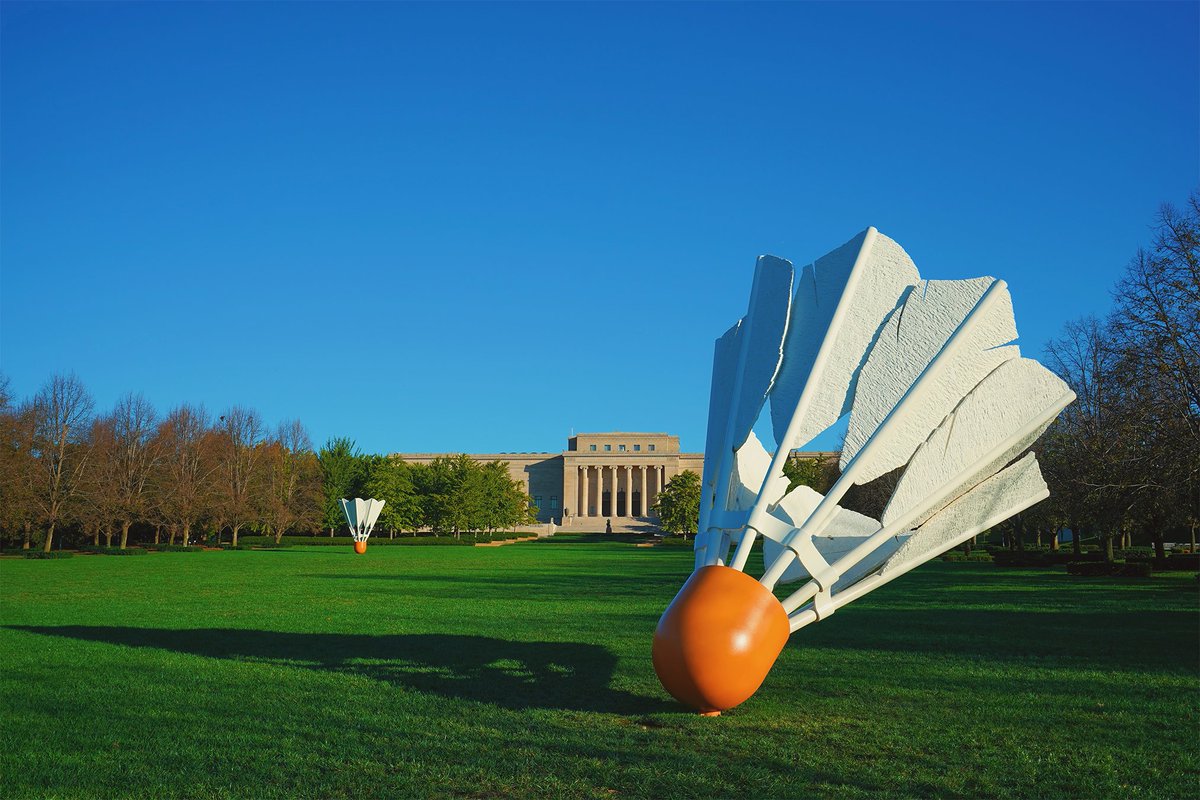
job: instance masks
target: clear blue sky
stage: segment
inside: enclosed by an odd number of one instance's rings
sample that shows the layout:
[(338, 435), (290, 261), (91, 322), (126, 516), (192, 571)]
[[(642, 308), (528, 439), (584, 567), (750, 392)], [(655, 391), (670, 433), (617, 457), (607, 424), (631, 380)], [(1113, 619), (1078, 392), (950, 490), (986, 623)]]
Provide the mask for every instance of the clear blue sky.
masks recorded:
[(142, 390), (163, 411), (183, 401), (254, 406), (271, 423), (299, 416), (316, 442), (346, 434), (367, 451), (561, 450), (571, 429), (674, 431), (688, 450), (703, 449), (712, 340), (743, 313), (755, 256), (770, 252), (803, 265), (872, 224), (904, 245), (926, 278), (996, 275), (1010, 281), (1025, 352), (1037, 356), (1068, 318), (1108, 311), (1110, 287), (1148, 232), (1160, 202), (1182, 202), (1200, 180), (1200, 16), (1197, 3), (580, 4), (2, 3), (0, 365), (18, 396), (30, 394), (54, 371), (75, 370), (106, 409), (126, 390)]

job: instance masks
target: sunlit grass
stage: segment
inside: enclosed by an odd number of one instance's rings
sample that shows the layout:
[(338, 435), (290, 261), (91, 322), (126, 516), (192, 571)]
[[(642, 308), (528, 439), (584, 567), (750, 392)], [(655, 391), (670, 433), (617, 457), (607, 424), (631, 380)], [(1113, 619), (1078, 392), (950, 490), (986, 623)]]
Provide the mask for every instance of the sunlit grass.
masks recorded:
[(491, 548), (373, 548), (362, 558), (337, 548), (151, 555), (142, 558), (82, 557), (60, 561), (0, 560), (0, 780), (4, 797), (717, 796), (1191, 797), (1198, 793), (1198, 591), (1192, 575), (1170, 574), (1147, 580), (1080, 579), (1052, 570), (1002, 570), (986, 564), (931, 564), (796, 634), (756, 697), (718, 719), (702, 719), (677, 706), (659, 687), (650, 663), (650, 638), (657, 618), (691, 569), (688, 550), (576, 541)]

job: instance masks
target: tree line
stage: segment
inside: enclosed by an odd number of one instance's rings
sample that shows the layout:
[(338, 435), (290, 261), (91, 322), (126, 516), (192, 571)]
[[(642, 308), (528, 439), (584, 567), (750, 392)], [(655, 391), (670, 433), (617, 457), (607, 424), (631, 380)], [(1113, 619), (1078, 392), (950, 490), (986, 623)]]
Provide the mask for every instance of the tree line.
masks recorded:
[(1200, 193), (1193, 193), (1183, 209), (1164, 204), (1154, 221), (1151, 245), (1136, 252), (1112, 291), (1113, 307), (1106, 317), (1091, 316), (1069, 322), (1061, 335), (1048, 346), (1046, 363), (1069, 384), (1077, 396), (1035, 447), (1051, 490), (1050, 499), (1013, 520), (1013, 537), (1018, 547), (1029, 532), (1072, 530), (1077, 551), (1081, 533), (1099, 539), (1110, 561), (1115, 546), (1127, 546), (1136, 538), (1152, 543), (1159, 558), (1163, 558), (1166, 535), (1187, 535), (1195, 553), (1197, 527), (1200, 523)]
[(428, 465), (409, 464), (391, 457), (359, 453), (349, 439), (334, 438), (317, 452), (300, 420), (286, 420), (271, 430), (255, 410), (235, 405), (214, 419), (202, 406), (183, 404), (161, 417), (141, 393), (126, 393), (109, 412), (95, 414), (94, 401), (83, 382), (72, 373), (53, 376), (31, 397), (15, 402), (8, 378), (0, 375), (0, 537), (28, 548), (38, 539), (46, 553), (65, 532), (98, 545), (126, 548), (135, 525), (152, 531), (155, 543), (191, 545), (199, 532), (228, 534), (234, 547), (245, 530), (273, 536), (277, 543), (287, 533), (333, 532), (345, 525), (338, 499), (369, 496), (387, 501), (376, 528), (391, 532), (429, 529), (438, 534), (502, 529), (531, 521), (536, 513), (522, 484), (510, 478), (505, 462), (478, 463), (464, 455), (440, 458)]

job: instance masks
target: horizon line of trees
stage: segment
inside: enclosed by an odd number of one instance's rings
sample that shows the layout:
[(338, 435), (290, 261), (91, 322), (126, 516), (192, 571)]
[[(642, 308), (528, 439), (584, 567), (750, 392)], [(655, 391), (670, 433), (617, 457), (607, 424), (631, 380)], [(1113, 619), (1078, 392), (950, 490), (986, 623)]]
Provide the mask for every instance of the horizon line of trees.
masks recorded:
[(360, 454), (349, 439), (333, 438), (317, 452), (300, 420), (286, 420), (271, 431), (255, 410), (235, 405), (215, 419), (200, 405), (182, 404), (161, 417), (141, 392), (123, 394), (110, 412), (95, 414), (93, 398), (76, 374), (55, 374), (31, 397), (14, 403), (7, 376), (0, 375), (0, 539), (30, 548), (36, 539), (47, 553), (66, 531), (76, 539), (125, 549), (136, 525), (153, 531), (154, 542), (191, 544), (197, 531), (229, 535), (234, 547), (243, 531), (273, 536), (277, 543), (286, 533), (331, 533), (346, 526), (338, 499), (369, 495), (386, 501), (377, 529), (392, 532), (428, 528), (436, 534), (495, 530), (530, 522), (536, 514), (522, 484), (509, 476), (505, 462), (478, 463), (465, 455), (442, 457), (427, 465), (409, 464), (389, 456)]

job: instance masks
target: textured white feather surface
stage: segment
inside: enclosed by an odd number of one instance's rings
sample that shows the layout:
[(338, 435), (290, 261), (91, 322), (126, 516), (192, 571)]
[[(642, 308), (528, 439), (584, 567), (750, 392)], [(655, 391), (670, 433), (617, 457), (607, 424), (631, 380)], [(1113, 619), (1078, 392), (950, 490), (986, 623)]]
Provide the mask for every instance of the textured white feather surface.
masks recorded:
[[(774, 437), (779, 446), (793, 449), (802, 446), (848, 411), (858, 370), (885, 318), (896, 306), (906, 289), (920, 278), (910, 258), (896, 242), (870, 228), (802, 270), (797, 286), (781, 365), (770, 400)], [(783, 442), (803, 391), (811, 383), (810, 395), (804, 415), (791, 442)], [(834, 323), (835, 313), (842, 302), (851, 310)], [(822, 364), (816, 361), (826, 339), (830, 340)], [(853, 287), (849, 285), (857, 263), (858, 267)]]
[[(1013, 358), (1001, 364), (985, 377), (954, 409), (924, 443), (917, 448), (882, 515), (884, 526), (903, 517), (909, 519), (906, 526), (916, 526), (967, 490), (998, 471), (1036, 440), (1057, 414), (1070, 390), (1063, 381), (1036, 361), (1024, 358)], [(1038, 422), (1036, 427), (1026, 431), (1031, 421)], [(991, 453), (995, 453), (990, 460), (982, 461)]]
[(740, 394), (734, 401), (736, 412), (733, 429), (733, 441), (726, 444), (735, 449), (741, 446), (751, 431), (771, 390), (781, 365), (785, 338), (789, 323), (792, 300), (794, 269), (790, 262), (771, 256), (761, 256), (756, 265), (755, 278), (747, 314), (743, 321), (743, 335), (747, 338), (742, 344), (743, 371)]
[[(880, 425), (919, 378), (996, 280), (987, 277), (968, 280), (928, 281), (913, 288), (901, 308), (892, 314), (875, 342), (859, 375), (841, 459), (843, 469), (874, 435)], [(949, 358), (940, 360), (938, 368), (924, 385), (920, 401), (908, 404), (902, 417), (893, 420), (894, 428), (878, 443), (872, 445), (871, 461), (858, 464), (855, 481), (862, 484), (905, 464), (930, 433), (977, 383), (999, 364), (1018, 355), (1017, 346), (1007, 344), (1017, 338), (1011, 303), (1007, 288), (997, 287), (999, 294), (986, 313), (974, 316), (962, 333), (961, 344)]]
[(926, 521), (896, 552), (883, 566), (882, 573), (916, 560), (929, 560), (952, 547), (963, 531), (975, 526), (982, 520), (1007, 518), (1017, 509), (1027, 507), (1031, 500), (1045, 495), (1048, 491), (1034, 454), (1030, 453), (1023, 458), (978, 485)]

